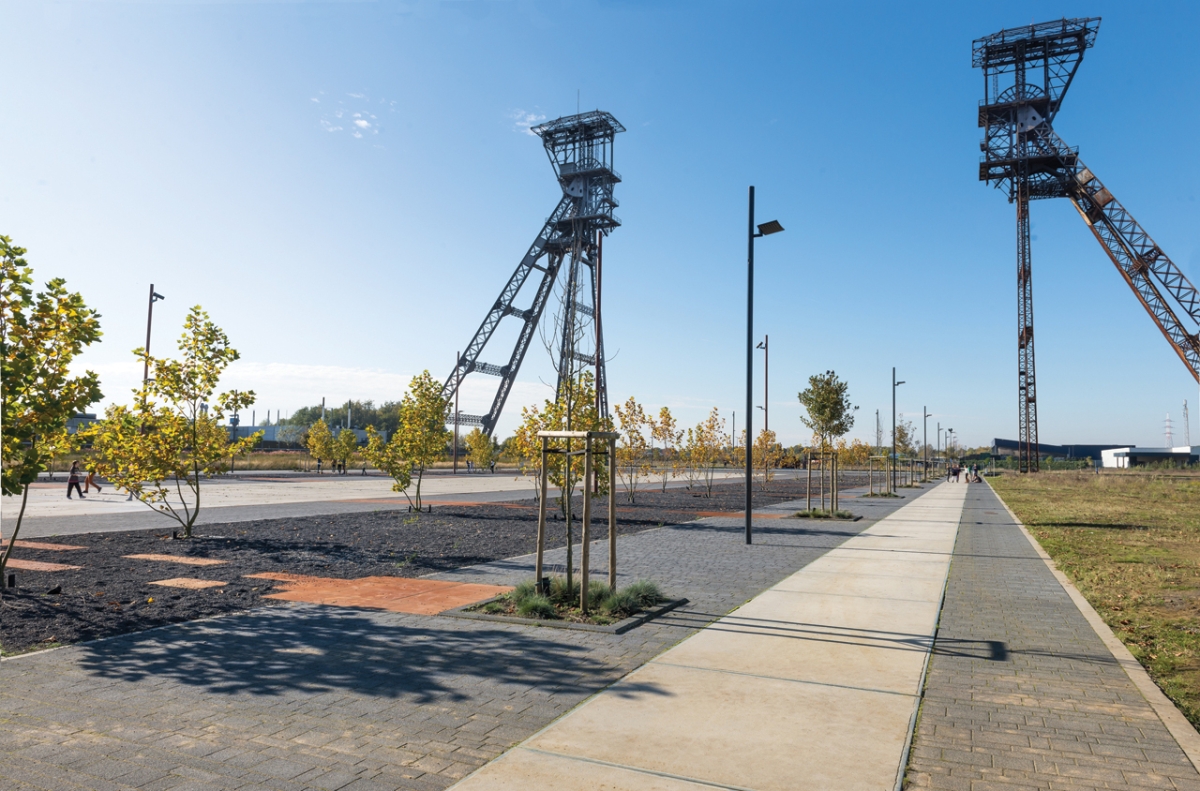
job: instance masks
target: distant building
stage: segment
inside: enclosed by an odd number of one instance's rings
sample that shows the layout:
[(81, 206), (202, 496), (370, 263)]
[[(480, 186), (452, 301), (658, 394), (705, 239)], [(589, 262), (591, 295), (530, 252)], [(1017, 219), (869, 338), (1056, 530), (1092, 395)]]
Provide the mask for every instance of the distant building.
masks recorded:
[[(1055, 445), (1040, 443), (1039, 448), (1040, 458), (1052, 458), (1069, 460), (1100, 459), (1104, 451), (1116, 449), (1127, 449), (1129, 445), (1105, 444), (1089, 444)], [(1015, 440), (1001, 439), (997, 438), (993, 440), (992, 452), (993, 456), (1017, 456), (1019, 452), (1019, 442)]]
[(1200, 446), (1158, 447), (1149, 447), (1141, 448), (1134, 446), (1118, 448), (1108, 449), (1102, 452), (1102, 466), (1106, 468), (1126, 468), (1165, 462), (1179, 467), (1200, 463)]
[(97, 421), (97, 415), (94, 413), (77, 413), (67, 420), (66, 428), (69, 434), (77, 433), (80, 430), (86, 428)]

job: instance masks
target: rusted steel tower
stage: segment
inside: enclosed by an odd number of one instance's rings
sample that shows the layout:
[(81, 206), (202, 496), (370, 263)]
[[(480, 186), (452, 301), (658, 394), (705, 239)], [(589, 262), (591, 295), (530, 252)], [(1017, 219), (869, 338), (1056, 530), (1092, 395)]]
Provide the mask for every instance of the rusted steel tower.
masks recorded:
[(1017, 212), (1018, 356), (1020, 471), (1037, 471), (1039, 466), (1029, 210), (1032, 199), (1068, 197), (1128, 284), (1192, 375), (1200, 382), (1200, 293), (1080, 159), (1077, 148), (1067, 146), (1051, 127), (1086, 50), (1094, 45), (1100, 18), (1076, 18), (1007, 29), (973, 42), (973, 65), (984, 71), (984, 98), (979, 107), (978, 122), (984, 133), (979, 179), (1006, 191)]
[[(452, 399), (465, 377), (475, 372), (500, 379), (487, 415), (457, 414), (457, 424), (479, 426), (489, 436), (493, 431), (554, 287), (565, 269), (560, 289), (560, 310), (554, 324), (558, 394), (587, 368), (594, 371), (601, 415), (608, 415), (607, 395), (600, 313), (601, 239), (621, 224), (613, 211), (618, 204), (613, 196), (614, 186), (622, 180), (613, 167), (614, 138), (626, 129), (608, 112), (596, 111), (563, 117), (531, 129), (541, 138), (564, 195), (509, 279), (443, 386), (443, 395)], [(505, 364), (482, 362), (480, 356), (503, 319), (513, 316), (519, 324), (518, 336)], [(535, 284), (528, 308), (517, 308), (513, 302), (529, 283)]]

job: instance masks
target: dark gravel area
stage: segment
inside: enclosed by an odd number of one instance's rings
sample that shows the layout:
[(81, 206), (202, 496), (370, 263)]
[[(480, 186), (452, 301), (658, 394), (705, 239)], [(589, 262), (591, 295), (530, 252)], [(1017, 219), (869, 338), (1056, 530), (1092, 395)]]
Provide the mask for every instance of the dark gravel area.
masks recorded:
[[(244, 577), (257, 572), (280, 572), (347, 579), (371, 576), (416, 577), (525, 554), (536, 548), (537, 504), (531, 500), (516, 503), (435, 506), (430, 514), (387, 511), (203, 525), (192, 540), (172, 540), (173, 523), (163, 518), (163, 529), (74, 535), (36, 541), (81, 546), (81, 550), (63, 551), (16, 548), (14, 559), (78, 565), (80, 569), (49, 572), (12, 569), (18, 587), (3, 590), (0, 599), (0, 649), (9, 654), (140, 630), (278, 603), (263, 596), (272, 592), (278, 583)], [(739, 484), (715, 485), (711, 498), (683, 488), (639, 491), (633, 505), (619, 491), (617, 503), (618, 530), (621, 534), (690, 521), (708, 512), (735, 511), (744, 505), (744, 487)], [(804, 496), (805, 480), (778, 479), (753, 495), (756, 508)], [(222, 581), (225, 586), (194, 590), (151, 585), (151, 581), (178, 577)], [(133, 554), (159, 554), (220, 560), (223, 564), (206, 566), (126, 558)], [(593, 525), (596, 539), (607, 537), (607, 500), (597, 500)], [(547, 548), (565, 545), (564, 524), (557, 520), (548, 527)], [(582, 512), (582, 498), (575, 498), (574, 514)], [(852, 473), (843, 486), (854, 485)]]

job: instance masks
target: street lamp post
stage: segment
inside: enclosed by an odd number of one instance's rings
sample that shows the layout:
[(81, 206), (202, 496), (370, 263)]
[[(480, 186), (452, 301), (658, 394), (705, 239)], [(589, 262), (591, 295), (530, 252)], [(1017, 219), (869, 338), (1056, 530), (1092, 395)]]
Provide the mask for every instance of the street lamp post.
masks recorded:
[(143, 386), (148, 382), (148, 369), (150, 357), (150, 350), (153, 306), (156, 301), (165, 300), (164, 296), (156, 292), (154, 284), (150, 284), (149, 295), (147, 325), (147, 332), (145, 348)]
[(936, 454), (939, 455), (941, 454), (941, 438), (942, 430), (940, 426), (940, 422), (937, 422), (937, 443)]
[(927, 418), (932, 415), (926, 411), (928, 407), (923, 407), (923, 442), (924, 472), (924, 477), (928, 480), (929, 464), (927, 438)]
[(772, 220), (757, 226), (757, 233), (755, 223), (755, 188), (750, 185), (748, 197), (748, 259), (747, 324), (746, 410), (745, 477), (745, 541), (747, 545), (752, 544), (752, 476), (753, 472), (752, 451), (753, 380), (753, 353), (754, 349), (753, 332), (754, 258), (754, 242), (755, 238), (780, 232), (785, 230), (778, 221)]
[(893, 366), (892, 381), (892, 421), (893, 425), (892, 458), (892, 492), (896, 487), (896, 467), (898, 463), (896, 425), (896, 388), (900, 385), (905, 384), (905, 381), (896, 381), (896, 370)]

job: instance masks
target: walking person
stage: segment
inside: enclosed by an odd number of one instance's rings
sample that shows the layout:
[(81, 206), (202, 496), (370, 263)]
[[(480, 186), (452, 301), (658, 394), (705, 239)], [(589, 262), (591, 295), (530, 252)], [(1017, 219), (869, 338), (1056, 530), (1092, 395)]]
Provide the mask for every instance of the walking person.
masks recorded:
[(78, 461), (72, 463), (69, 473), (68, 480), (68, 487), (67, 498), (72, 499), (71, 493), (73, 488), (79, 495), (80, 499), (86, 499), (80, 487), (80, 473)]
[(90, 488), (94, 487), (98, 493), (102, 491), (101, 487), (95, 480), (95, 474), (94, 469), (89, 469), (87, 472), (86, 478), (83, 485), (83, 494), (90, 493)]

